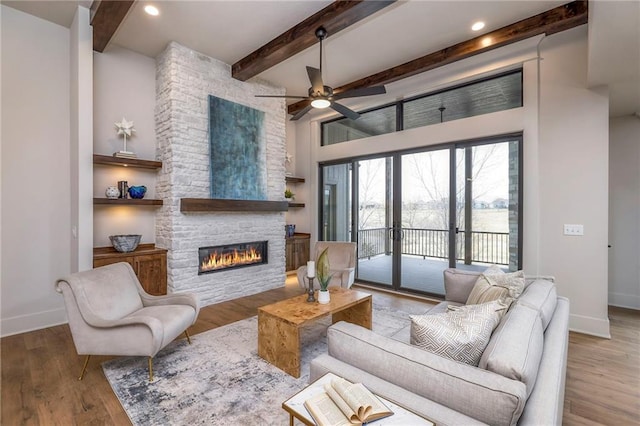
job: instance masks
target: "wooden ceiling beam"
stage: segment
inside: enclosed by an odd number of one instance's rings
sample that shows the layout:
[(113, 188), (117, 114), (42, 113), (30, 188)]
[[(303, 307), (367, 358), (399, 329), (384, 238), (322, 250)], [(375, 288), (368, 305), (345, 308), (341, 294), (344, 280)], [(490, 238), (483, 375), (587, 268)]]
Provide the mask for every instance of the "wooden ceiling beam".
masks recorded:
[(346, 28), (395, 2), (397, 0), (369, 1), (352, 1), (338, 0), (301, 22), (232, 65), (232, 77), (242, 81), (245, 81), (312, 46), (318, 42), (314, 32), (318, 27), (323, 26), (330, 36)]
[(135, 0), (97, 0), (92, 3), (91, 10), (91, 24), (93, 27), (93, 51), (103, 52), (127, 14)]
[[(387, 84), (425, 72), (451, 63), (544, 33), (548, 35), (567, 30), (586, 23), (588, 19), (588, 1), (577, 0), (542, 13), (469, 40), (459, 43), (441, 50), (349, 83), (334, 89), (335, 94), (349, 90)], [(305, 100), (289, 105), (288, 114), (294, 114), (306, 107), (310, 102)]]

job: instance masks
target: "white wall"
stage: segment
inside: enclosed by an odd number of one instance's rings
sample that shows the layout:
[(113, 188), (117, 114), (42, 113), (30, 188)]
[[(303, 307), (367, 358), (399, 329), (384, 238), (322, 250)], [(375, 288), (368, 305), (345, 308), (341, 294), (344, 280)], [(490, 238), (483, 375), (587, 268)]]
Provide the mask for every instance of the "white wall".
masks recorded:
[[(571, 298), (571, 328), (600, 336), (609, 336), (607, 313), (607, 243), (608, 103), (606, 90), (588, 90), (586, 84), (586, 25), (544, 39), (536, 38), (442, 67), (386, 87), (392, 96), (399, 96), (398, 90), (404, 90), (406, 95), (433, 90), (521, 64), (524, 72), (524, 108), (511, 110), (323, 147), (319, 144), (319, 117), (300, 119), (295, 132), (298, 172), (307, 165), (311, 177), (310, 190), (317, 194), (316, 170), (319, 162), (359, 155), (445, 143), (486, 136), (522, 131), (524, 136), (524, 229), (523, 262), (525, 271), (530, 274), (556, 275), (559, 294)], [(317, 239), (317, 204), (311, 196), (305, 210), (309, 223), (302, 224), (312, 230), (312, 240)], [(566, 237), (561, 234), (563, 223), (582, 223), (585, 227), (585, 237)], [(536, 60), (539, 47), (543, 61)]]
[[(588, 91), (586, 74), (587, 54), (586, 25), (551, 36), (542, 42), (540, 126), (540, 170), (540, 271), (556, 276), (559, 293), (569, 298), (571, 303), (570, 327), (574, 330), (602, 336), (610, 336), (607, 307), (608, 263), (607, 245), (608, 241), (608, 92), (605, 88)], [(563, 236), (563, 224), (584, 224), (584, 236)], [(525, 215), (530, 207), (525, 205)]]
[(71, 272), (91, 269), (93, 265), (93, 204), (91, 195), (93, 178), (92, 156), (93, 152), (92, 141), (93, 117), (93, 84), (92, 65), (93, 35), (90, 23), (90, 13), (87, 8), (78, 6), (70, 30), (70, 96), (70, 111), (71, 121), (70, 125), (71, 217)]
[[(127, 150), (135, 152), (139, 159), (156, 160), (156, 141), (154, 111), (155, 107), (155, 98), (156, 64), (155, 59), (144, 56), (113, 44), (102, 53), (93, 52), (94, 74), (94, 108), (93, 149), (95, 154), (110, 155), (123, 149), (123, 138), (116, 134), (115, 122), (119, 122), (123, 117), (134, 122), (135, 133), (133, 137), (127, 141)], [(109, 235), (122, 234), (142, 234), (142, 243), (155, 243), (155, 228), (156, 208), (135, 206), (95, 206), (93, 211), (94, 223), (93, 233), (94, 245), (98, 247), (111, 246)], [(109, 186), (116, 186), (118, 181), (126, 180), (130, 186), (143, 185), (147, 187), (145, 198), (156, 198), (155, 185), (157, 172), (153, 170), (104, 166), (94, 166), (93, 191), (94, 197), (105, 197), (105, 189)]]
[(2, 5), (1, 29), (2, 33), (1, 59), (2, 63), (2, 155), (1, 178), (2, 213), (1, 316), (1, 332), (3, 336), (63, 322), (65, 318), (63, 299), (54, 289), (55, 280), (70, 272), (70, 125), (70, 35), (68, 29)]
[(636, 116), (625, 116), (610, 120), (609, 160), (610, 164), (609, 177), (609, 187), (610, 191), (609, 206), (610, 223), (609, 228), (609, 241), (612, 246), (609, 250), (609, 304), (629, 308), (640, 309), (640, 118)]

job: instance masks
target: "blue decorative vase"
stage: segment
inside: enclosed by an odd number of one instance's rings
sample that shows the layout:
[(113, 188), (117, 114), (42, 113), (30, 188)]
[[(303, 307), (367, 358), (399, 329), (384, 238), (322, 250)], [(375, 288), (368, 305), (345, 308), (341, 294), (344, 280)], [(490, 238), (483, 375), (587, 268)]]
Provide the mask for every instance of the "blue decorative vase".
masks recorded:
[(147, 189), (146, 186), (130, 186), (128, 190), (130, 197), (134, 199), (141, 199), (143, 198), (145, 194)]

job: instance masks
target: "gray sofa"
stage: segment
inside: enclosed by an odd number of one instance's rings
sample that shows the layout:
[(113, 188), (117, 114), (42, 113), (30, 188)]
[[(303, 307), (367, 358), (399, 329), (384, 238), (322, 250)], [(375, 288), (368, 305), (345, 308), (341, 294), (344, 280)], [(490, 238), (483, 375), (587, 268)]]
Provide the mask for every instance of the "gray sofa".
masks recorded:
[[(553, 425), (562, 423), (568, 338), (569, 300), (557, 296), (553, 278), (527, 279), (524, 292), (511, 306), (494, 331), (477, 367), (444, 358), (409, 344), (409, 333), (406, 329), (389, 338), (353, 324), (340, 322), (328, 328), (328, 352), (311, 361), (311, 381), (328, 372), (332, 372), (351, 381), (364, 383), (374, 392), (407, 408), (441, 425), (467, 425), (480, 424), (503, 425)], [(465, 303), (479, 274), (450, 269), (445, 271), (445, 300), (428, 312), (444, 312), (449, 304), (458, 305)]]

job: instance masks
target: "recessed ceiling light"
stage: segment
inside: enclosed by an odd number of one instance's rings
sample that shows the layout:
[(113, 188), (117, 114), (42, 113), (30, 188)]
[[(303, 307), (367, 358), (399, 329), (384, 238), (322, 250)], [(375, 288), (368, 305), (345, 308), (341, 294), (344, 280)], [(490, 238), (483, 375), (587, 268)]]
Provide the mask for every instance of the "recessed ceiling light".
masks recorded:
[(485, 27), (485, 23), (481, 21), (478, 21), (473, 24), (471, 28), (474, 31), (478, 31), (484, 28)]
[(144, 11), (148, 14), (152, 16), (157, 16), (159, 15), (159, 11), (155, 6), (151, 5), (147, 5), (144, 7)]

